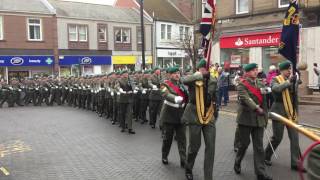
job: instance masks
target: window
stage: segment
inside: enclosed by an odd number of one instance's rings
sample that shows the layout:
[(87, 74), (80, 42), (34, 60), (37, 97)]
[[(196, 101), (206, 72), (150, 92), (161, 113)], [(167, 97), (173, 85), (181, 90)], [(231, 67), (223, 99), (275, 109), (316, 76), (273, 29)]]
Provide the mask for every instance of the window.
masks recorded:
[(180, 26), (179, 29), (180, 37), (180, 41), (187, 39), (189, 39), (190, 35), (189, 32), (190, 34), (190, 27), (188, 27)]
[(184, 27), (182, 26), (180, 26), (179, 29), (180, 41), (184, 40)]
[(130, 43), (130, 29), (129, 29), (119, 28), (121, 29), (116, 29), (115, 32), (115, 37), (116, 43)]
[(99, 27), (98, 30), (98, 41), (101, 42), (107, 42), (107, 28), (103, 26), (101, 27)]
[(166, 33), (166, 25), (165, 24), (161, 24), (161, 40), (162, 40), (166, 39), (165, 35)]
[(33, 41), (41, 41), (42, 39), (42, 34), (41, 19), (35, 18), (28, 18), (28, 40)]
[(79, 34), (79, 41), (84, 42), (88, 41), (87, 40), (87, 33), (88, 29), (87, 31), (87, 26), (81, 25), (78, 26)]
[(171, 34), (172, 26), (171, 25), (167, 25), (167, 40), (171, 40)]
[(288, 7), (289, 5), (289, 1), (291, 0), (278, 0), (278, 7), (281, 8)]
[(190, 35), (189, 32), (190, 34), (190, 27), (185, 27), (185, 38), (188, 39), (189, 39)]
[(236, 0), (236, 14), (241, 14), (248, 13), (249, 11), (248, 0)]
[(68, 29), (69, 37), (69, 41), (75, 42), (79, 41), (82, 42), (87, 42), (88, 40), (88, 27), (85, 25), (69, 25)]
[(78, 41), (78, 39), (77, 26), (75, 25), (70, 25), (69, 28), (69, 41)]
[(141, 31), (141, 27), (137, 27), (137, 42), (138, 44), (142, 44), (142, 40)]
[(161, 24), (161, 40), (171, 40), (172, 34), (172, 25), (165, 24)]
[(3, 40), (3, 19), (1, 15), (0, 18), (0, 40)]

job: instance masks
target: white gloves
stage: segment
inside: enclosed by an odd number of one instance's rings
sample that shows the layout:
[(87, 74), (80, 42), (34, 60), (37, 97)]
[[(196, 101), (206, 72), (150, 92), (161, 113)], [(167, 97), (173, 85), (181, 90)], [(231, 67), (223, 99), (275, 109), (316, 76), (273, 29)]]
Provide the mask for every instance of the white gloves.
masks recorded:
[(108, 92), (112, 91), (110, 90), (112, 89), (108, 88)]
[(133, 91), (135, 95), (136, 94), (139, 92), (136, 90)]
[(114, 96), (114, 92), (111, 92), (111, 96)]
[(144, 90), (146, 89), (142, 90), (142, 94), (146, 94), (146, 90)]
[(119, 92), (121, 93), (125, 93), (122, 88), (119, 88)]
[(117, 92), (117, 95), (120, 95), (120, 92)]
[(158, 87), (155, 85), (153, 85), (152, 88), (154, 90), (158, 90)]
[(181, 104), (183, 100), (183, 97), (180, 96), (176, 96), (174, 100), (176, 102), (174, 103)]

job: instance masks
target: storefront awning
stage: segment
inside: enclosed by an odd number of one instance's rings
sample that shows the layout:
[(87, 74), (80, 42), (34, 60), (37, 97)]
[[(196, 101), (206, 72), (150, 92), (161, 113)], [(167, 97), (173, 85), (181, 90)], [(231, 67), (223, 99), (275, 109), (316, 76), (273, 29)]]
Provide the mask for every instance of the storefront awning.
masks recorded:
[(77, 65), (75, 64), (82, 65), (111, 65), (111, 56), (59, 56), (59, 65), (66, 65), (64, 66), (73, 65)]
[[(138, 62), (140, 64), (142, 64), (141, 56), (112, 56), (112, 63), (118, 65), (132, 64), (136, 64)], [(152, 56), (145, 56), (146, 64), (152, 64)]]
[(0, 66), (52, 66), (54, 63), (54, 56), (2, 56), (4, 55), (0, 56)]

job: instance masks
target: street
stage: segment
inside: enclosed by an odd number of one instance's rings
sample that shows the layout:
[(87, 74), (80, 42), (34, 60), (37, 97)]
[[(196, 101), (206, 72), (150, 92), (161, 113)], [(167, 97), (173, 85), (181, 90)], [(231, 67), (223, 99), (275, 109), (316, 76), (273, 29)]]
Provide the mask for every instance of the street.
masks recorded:
[[(161, 162), (161, 134), (159, 128), (151, 129), (149, 125), (134, 124), (134, 129), (138, 134), (130, 135), (126, 133), (121, 133), (117, 125), (111, 125), (110, 119), (100, 118), (94, 112), (63, 106), (55, 107), (28, 107), (4, 108), (0, 110), (0, 153), (0, 180), (7, 180), (112, 180), (130, 180), (134, 179), (141, 180), (184, 180), (184, 170), (180, 166), (176, 144), (174, 141), (169, 158), (169, 165), (165, 166)], [(242, 164), (242, 175), (236, 175), (233, 171), (233, 166), (235, 154), (233, 150), (233, 141), (235, 126), (235, 113), (221, 112), (217, 127), (217, 134), (214, 173), (214, 179), (221, 180), (254, 180), (253, 159), (252, 145), (250, 145)], [(279, 159), (273, 159), (273, 166), (267, 168), (275, 180), (285, 179), (292, 180), (298, 179), (298, 174), (290, 170), (290, 161), (288, 136), (285, 131), (284, 139), (277, 151)], [(194, 179), (203, 180), (203, 164), (204, 144), (203, 142), (194, 169)], [(304, 137), (300, 136), (302, 152), (311, 142)]]

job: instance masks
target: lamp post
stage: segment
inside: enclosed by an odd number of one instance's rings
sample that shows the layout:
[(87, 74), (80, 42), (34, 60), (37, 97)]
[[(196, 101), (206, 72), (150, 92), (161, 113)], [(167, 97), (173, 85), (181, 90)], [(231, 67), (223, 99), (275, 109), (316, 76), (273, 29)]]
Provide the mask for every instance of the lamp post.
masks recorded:
[(143, 0), (140, 0), (140, 10), (141, 26), (141, 33), (142, 49), (142, 69), (145, 70), (145, 41), (144, 26), (144, 20), (143, 5)]

